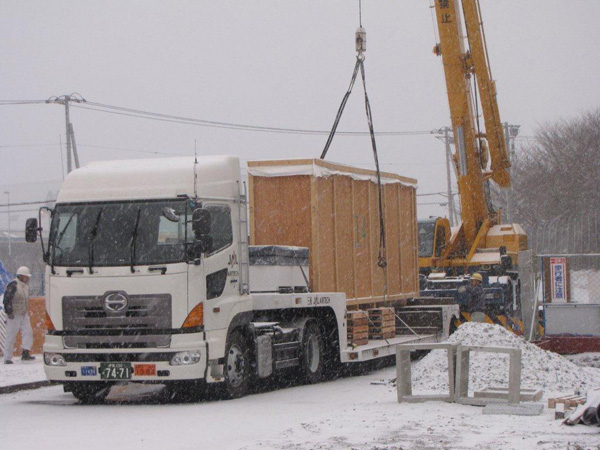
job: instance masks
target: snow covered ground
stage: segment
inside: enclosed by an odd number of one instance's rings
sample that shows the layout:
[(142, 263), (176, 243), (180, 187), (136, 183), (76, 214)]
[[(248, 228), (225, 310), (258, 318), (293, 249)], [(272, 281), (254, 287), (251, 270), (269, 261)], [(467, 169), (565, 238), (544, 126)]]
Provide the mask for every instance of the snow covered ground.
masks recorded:
[(36, 355), (36, 361), (26, 362), (21, 362), (19, 357), (13, 357), (13, 365), (4, 365), (0, 358), (0, 387), (10, 386), (20, 384), (46, 380), (42, 359), (42, 355)]
[[(45, 447), (68, 449), (193, 449), (343, 449), (371, 450), (432, 449), (597, 449), (600, 442), (600, 428), (581, 426), (569, 427), (554, 419), (554, 411), (546, 409), (541, 416), (482, 415), (482, 408), (441, 402), (429, 402), (421, 404), (396, 403), (395, 368), (389, 367), (365, 375), (339, 379), (314, 385), (300, 386), (259, 393), (231, 401), (209, 400), (194, 404), (163, 404), (152, 397), (155, 387), (134, 385), (115, 387), (106, 404), (90, 406), (80, 404), (58, 386), (0, 396), (0, 448), (13, 449), (32, 448), (43, 442)], [(523, 386), (542, 387), (564, 394), (589, 386), (593, 379), (600, 380), (600, 369), (582, 368), (564, 358), (536, 348), (500, 328), (481, 324), (469, 324), (460, 328), (451, 338), (476, 341), (480, 344), (521, 346), (523, 353)], [(424, 358), (413, 363), (414, 389), (437, 391), (443, 389), (446, 375), (440, 353), (432, 352)], [(477, 389), (490, 383), (501, 384), (507, 368), (500, 360), (488, 361), (476, 353), (471, 361), (472, 387)], [(14, 366), (34, 372), (42, 366), (38, 363), (24, 365), (18, 362)], [(0, 377), (7, 377), (6, 369), (2, 367)], [(533, 362), (531, 371), (525, 367)]]

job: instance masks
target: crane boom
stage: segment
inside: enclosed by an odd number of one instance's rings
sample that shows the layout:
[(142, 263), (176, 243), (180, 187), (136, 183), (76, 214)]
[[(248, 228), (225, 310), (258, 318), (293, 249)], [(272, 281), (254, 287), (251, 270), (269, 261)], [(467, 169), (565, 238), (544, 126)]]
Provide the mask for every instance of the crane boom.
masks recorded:
[[(497, 219), (490, 213), (492, 209), (485, 192), (485, 182), (490, 178), (501, 187), (507, 187), (510, 183), (508, 169), (509, 163), (506, 143), (498, 109), (495, 84), (491, 77), (478, 0), (462, 0), (462, 11), (466, 30), (462, 29), (460, 2), (456, 0), (436, 0), (435, 7), (440, 38), (440, 42), (434, 49), (437, 54), (442, 56), (454, 138), (456, 149), (454, 159), (461, 198), (461, 205), (466, 247), (470, 248), (474, 242), (480, 229), (488, 219), (497, 224)], [(480, 129), (477, 110), (478, 106), (476, 95), (472, 87), (472, 80), (476, 80), (485, 126), (485, 133)], [(487, 163), (491, 158), (491, 165)]]
[[(440, 42), (434, 47), (434, 53), (442, 56), (455, 148), (453, 156), (460, 196), (462, 221), (459, 227), (452, 229), (447, 218), (431, 218), (419, 221), (419, 262), (422, 284), (421, 295), (451, 297), (460, 304), (464, 319), (469, 320), (470, 299), (461, 294), (461, 286), (468, 282), (469, 275), (477, 271), (482, 277), (486, 301), (485, 306), (488, 319), (494, 323), (507, 324), (510, 317), (520, 324), (520, 283), (518, 269), (519, 253), (528, 248), (526, 234), (518, 224), (502, 224), (499, 212), (494, 210), (489, 197), (489, 185), (491, 181), (503, 188), (510, 187), (509, 162), (506, 141), (497, 103), (495, 82), (492, 78), (478, 0), (434, 0)], [(484, 120), (484, 129), (479, 119), (480, 111)]]

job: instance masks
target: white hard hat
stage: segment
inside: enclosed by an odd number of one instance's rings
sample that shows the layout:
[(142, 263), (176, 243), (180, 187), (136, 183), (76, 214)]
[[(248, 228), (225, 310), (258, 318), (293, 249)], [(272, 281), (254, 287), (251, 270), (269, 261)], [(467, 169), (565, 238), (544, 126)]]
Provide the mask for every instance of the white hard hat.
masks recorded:
[(18, 277), (19, 275), (22, 276), (31, 277), (31, 273), (28, 267), (24, 266), (22, 266), (18, 268), (16, 274)]

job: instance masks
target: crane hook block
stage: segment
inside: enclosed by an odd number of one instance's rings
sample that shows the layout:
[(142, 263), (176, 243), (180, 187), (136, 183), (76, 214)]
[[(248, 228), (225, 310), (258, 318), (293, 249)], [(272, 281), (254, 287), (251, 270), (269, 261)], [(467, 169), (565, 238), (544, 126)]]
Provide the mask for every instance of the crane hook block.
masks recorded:
[(361, 54), (366, 51), (366, 32), (364, 28), (363, 27), (359, 27), (356, 32), (355, 39), (356, 49), (357, 53)]

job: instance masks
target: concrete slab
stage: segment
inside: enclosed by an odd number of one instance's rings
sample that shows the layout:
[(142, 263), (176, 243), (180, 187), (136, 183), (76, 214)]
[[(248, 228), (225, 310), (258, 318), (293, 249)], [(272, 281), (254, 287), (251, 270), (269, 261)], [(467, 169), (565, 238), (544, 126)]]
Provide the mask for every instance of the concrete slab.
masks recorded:
[[(504, 387), (487, 387), (480, 391), (474, 391), (474, 397), (491, 398), (500, 398), (508, 400), (509, 396), (509, 389)], [(543, 391), (540, 389), (521, 389), (519, 395), (521, 402), (526, 402), (539, 401), (543, 395)]]
[(502, 414), (507, 415), (534, 416), (543, 414), (544, 405), (540, 403), (509, 404), (503, 403), (494, 403), (486, 405), (483, 409), (483, 414), (496, 415)]

